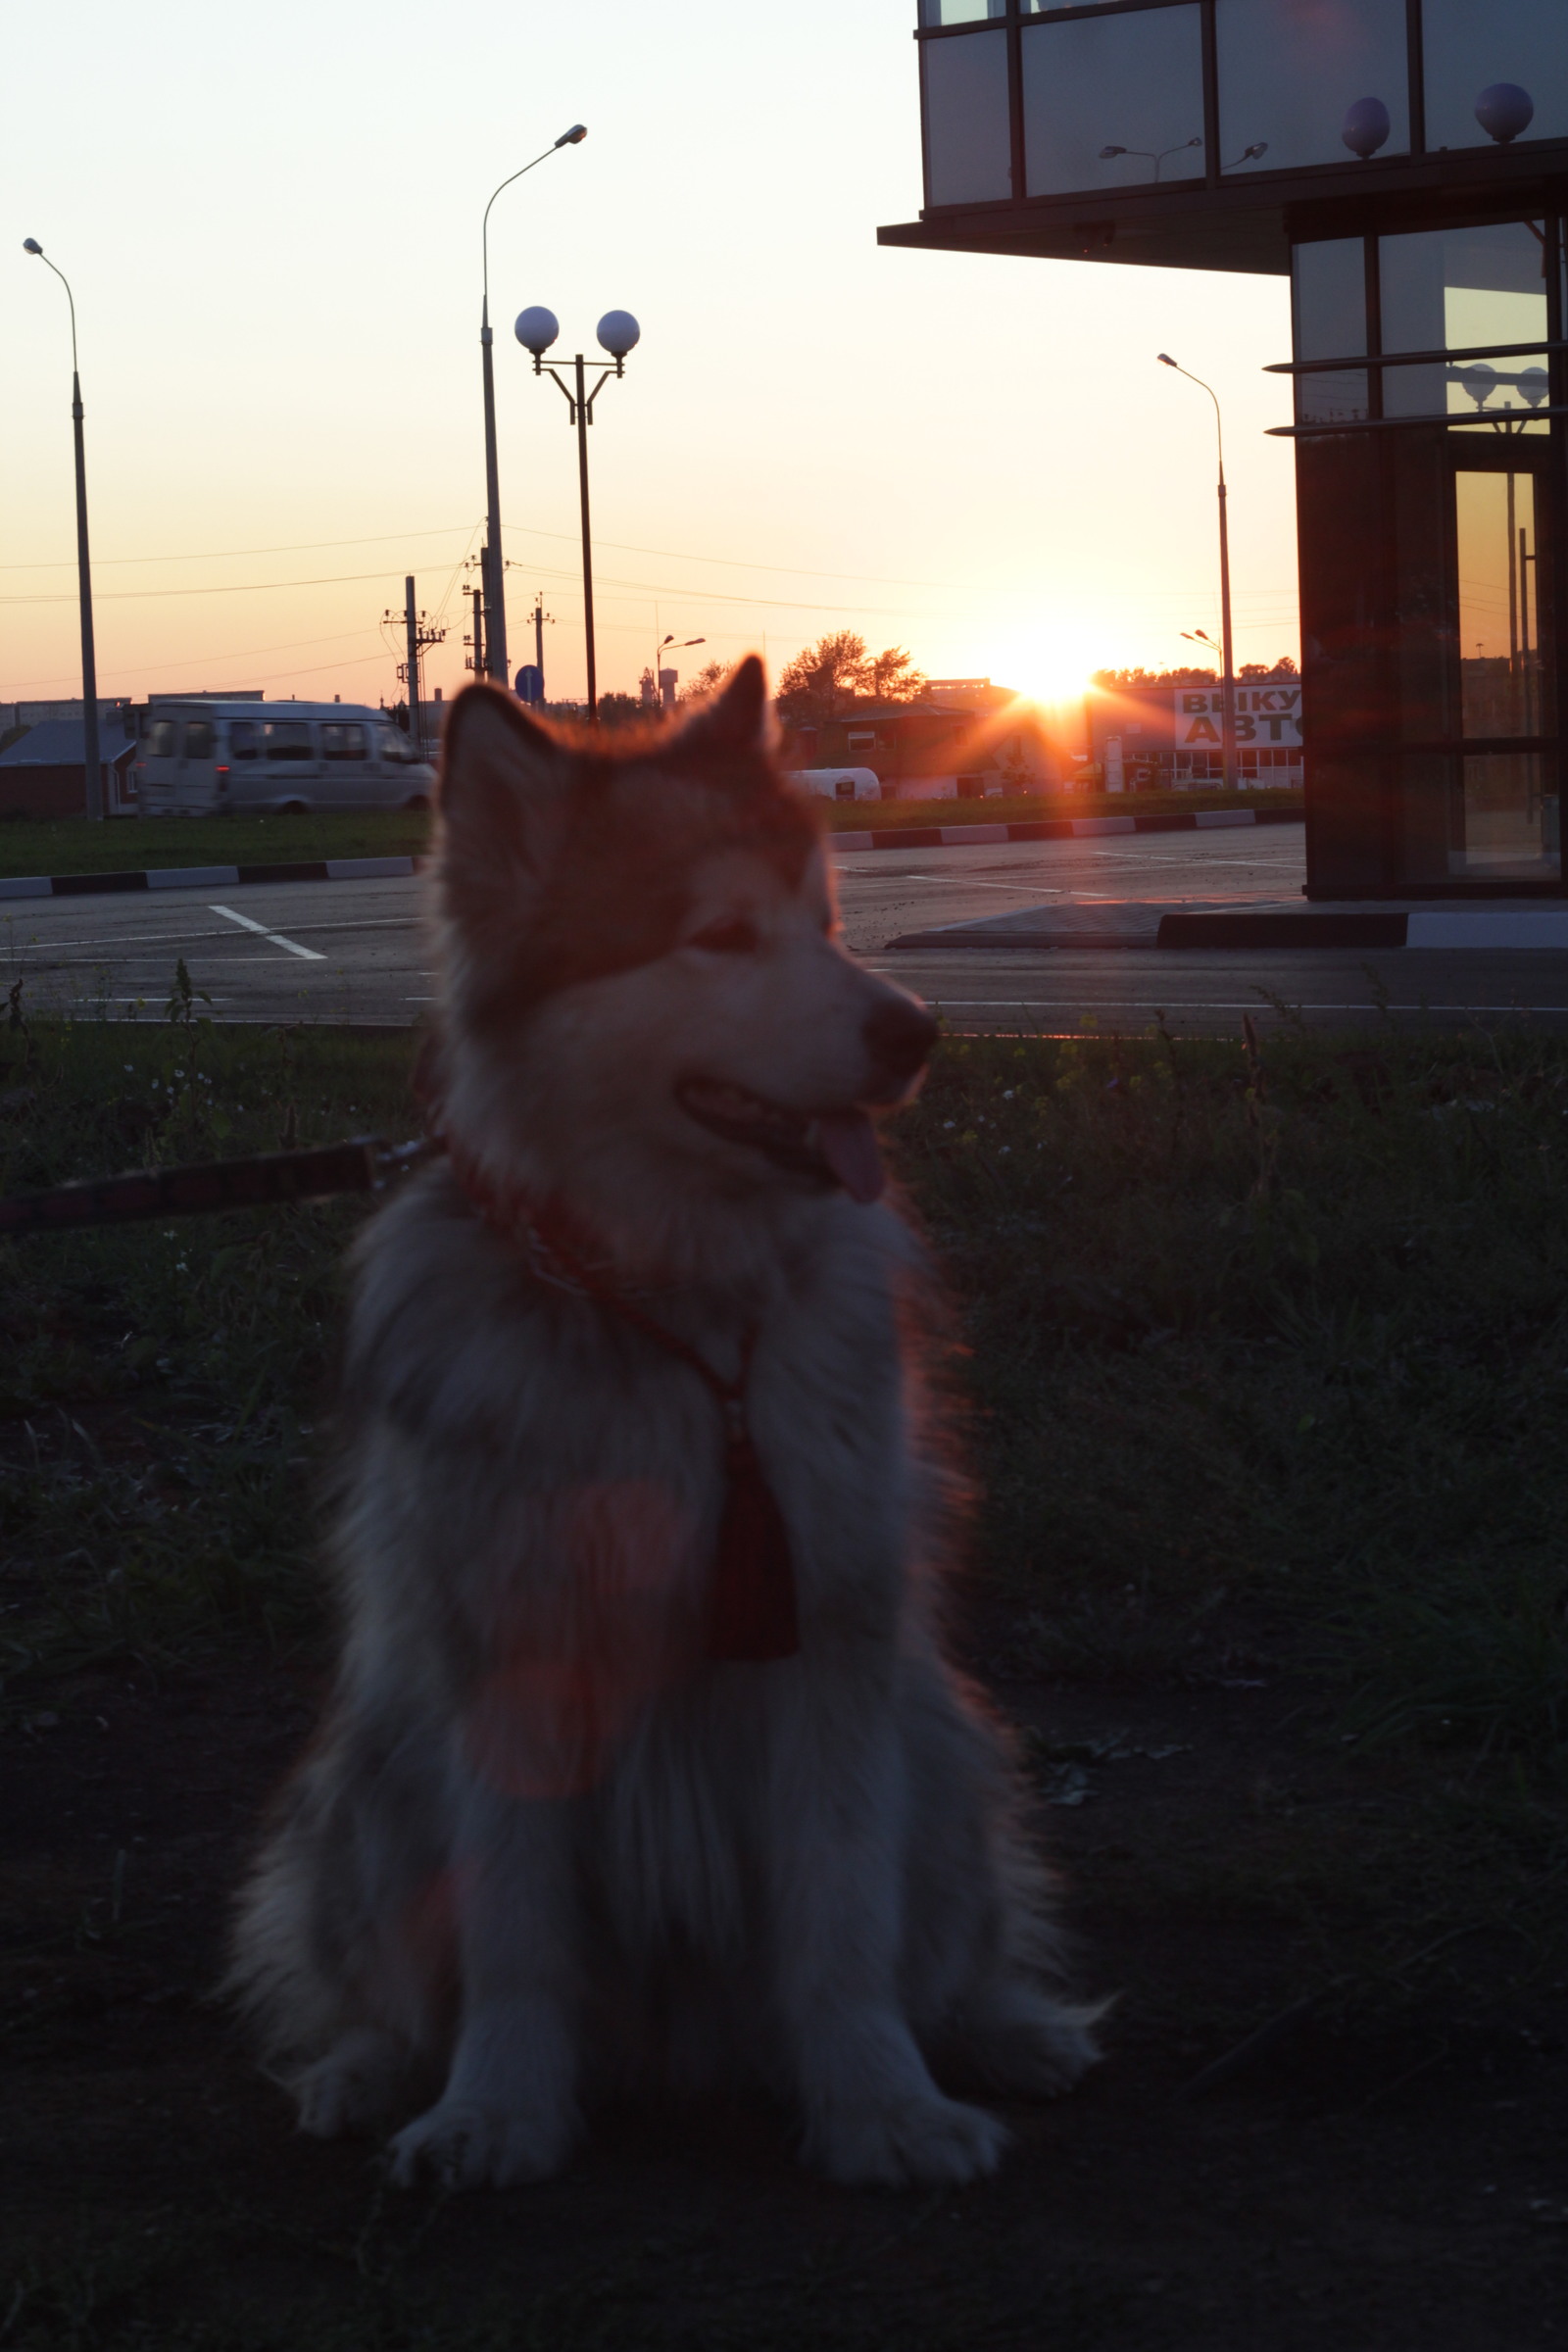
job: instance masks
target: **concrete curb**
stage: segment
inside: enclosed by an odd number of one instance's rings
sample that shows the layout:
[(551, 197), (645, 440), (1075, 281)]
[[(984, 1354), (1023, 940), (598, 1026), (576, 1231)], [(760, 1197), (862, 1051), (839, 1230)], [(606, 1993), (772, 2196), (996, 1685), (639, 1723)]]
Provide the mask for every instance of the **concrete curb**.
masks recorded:
[(234, 887), (253, 884), (408, 877), (418, 871), (423, 861), (406, 857), (365, 858), (242, 866), (215, 865), (70, 875), (0, 878), (0, 900), (97, 895), (189, 888)]
[(1568, 909), (1495, 907), (1491, 909), (1351, 910), (1169, 913), (1160, 917), (1157, 947), (1178, 950), (1416, 950), (1568, 951)]
[(1023, 822), (922, 827), (908, 826), (830, 833), (827, 838), (832, 849), (850, 851), (946, 848), (1104, 837), (1113, 835), (1190, 831), (1303, 821), (1300, 809), (1267, 809), (1170, 811), (1091, 817), (1032, 820)]

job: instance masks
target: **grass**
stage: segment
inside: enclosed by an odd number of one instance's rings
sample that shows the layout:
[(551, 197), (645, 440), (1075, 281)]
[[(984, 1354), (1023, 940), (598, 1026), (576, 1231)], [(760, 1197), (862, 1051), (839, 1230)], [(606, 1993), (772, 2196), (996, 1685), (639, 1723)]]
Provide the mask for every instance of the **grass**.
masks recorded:
[[(1169, 1039), (948, 1040), (894, 1147), (960, 1298), (986, 1502), (984, 1563), (1024, 1621), (1035, 1660), (1058, 1672), (1175, 1674), (1240, 1605), (1285, 1623), (1342, 1682), (1353, 1730), (1552, 1760), (1568, 1729), (1568, 1589), (1559, 1434), (1568, 1362), (1568, 1047), (1532, 1036), (1332, 1040), (1286, 1026), (1261, 1045)], [(306, 1488), (341, 1305), (340, 1252), (360, 1210), (339, 1204), (17, 1241), (0, 1250), (0, 1446), (11, 1463), (8, 1549), (23, 1674), (98, 1644), (187, 1644), (238, 1624), (274, 1633), (311, 1615)], [(9, 1030), (0, 1191), (154, 1160), (200, 1158), (363, 1132), (414, 1133), (409, 1039), (218, 1028), (175, 993), (167, 1024), (40, 1024)]]
[(410, 810), (367, 811), (292, 815), (242, 815), (116, 820), (96, 826), (83, 819), (0, 819), (0, 879), (32, 875), (104, 872), (208, 864), (280, 863), (356, 857), (422, 855), (428, 845), (429, 813)]

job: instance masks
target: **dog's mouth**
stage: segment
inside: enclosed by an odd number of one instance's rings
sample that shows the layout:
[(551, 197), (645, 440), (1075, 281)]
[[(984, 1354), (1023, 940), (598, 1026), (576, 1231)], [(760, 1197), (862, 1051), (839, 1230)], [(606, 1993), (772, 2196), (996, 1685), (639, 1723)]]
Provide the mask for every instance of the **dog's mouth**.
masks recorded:
[(675, 1097), (688, 1116), (723, 1140), (757, 1150), (783, 1168), (825, 1185), (839, 1185), (860, 1203), (874, 1202), (884, 1189), (885, 1177), (874, 1126), (867, 1112), (858, 1105), (810, 1113), (796, 1112), (730, 1082), (693, 1076), (678, 1082)]

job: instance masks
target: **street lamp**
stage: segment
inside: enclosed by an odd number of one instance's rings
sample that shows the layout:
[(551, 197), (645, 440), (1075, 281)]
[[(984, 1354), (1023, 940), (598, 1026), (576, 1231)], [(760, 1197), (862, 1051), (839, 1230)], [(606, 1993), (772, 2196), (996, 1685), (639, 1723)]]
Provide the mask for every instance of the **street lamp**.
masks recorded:
[(574, 124), (539, 156), (502, 182), (486, 205), (482, 225), (483, 292), (481, 334), (484, 409), (487, 504), (487, 537), (481, 560), (485, 613), (485, 659), (487, 675), (507, 686), (508, 668), (492, 354), (492, 333), (488, 317), (488, 217), (498, 194), (562, 147), (580, 143), (587, 134), (585, 125)]
[(1222, 635), (1222, 744), (1223, 783), (1227, 790), (1236, 790), (1236, 738), (1232, 619), (1228, 546), (1227, 494), (1223, 466), (1223, 445), (1219, 402), (1210, 385), (1191, 374), (1167, 354), (1157, 354), (1157, 361), (1196, 383), (1208, 394), (1215, 407), (1218, 458), (1217, 499), (1218, 503)]
[(654, 668), (656, 699), (662, 701), (661, 658), (666, 650), (681, 650), (706, 644), (706, 638), (701, 636), (685, 641), (675, 641), (671, 633), (662, 638), (656, 647), (656, 658)]
[(1196, 135), (1168, 150), (1157, 152), (1134, 150), (1119, 144), (1109, 144), (1099, 151), (1099, 161), (1108, 161), (1124, 157), (1151, 161), (1154, 168), (1152, 177), (1155, 182), (1159, 180), (1161, 165), (1171, 156), (1203, 146), (1201, 136)]
[(597, 691), (586, 429), (592, 423), (594, 403), (610, 375), (623, 376), (625, 357), (640, 340), (640, 325), (628, 311), (610, 310), (598, 321), (597, 338), (614, 365), (604, 368), (591, 392), (585, 390), (585, 359), (580, 353), (573, 358), (574, 390), (569, 389), (554, 366), (546, 367), (543, 356), (559, 335), (559, 324), (553, 313), (542, 306), (532, 306), (520, 313), (514, 327), (518, 341), (532, 354), (535, 374), (549, 373), (568, 403), (568, 421), (577, 431), (589, 722), (597, 721)]
[(70, 307), (73, 348), (73, 397), (79, 600), (83, 688), (85, 812), (89, 819), (102, 821), (105, 816), (99, 736), (97, 689), (90, 573), (83, 434), (83, 406), (80, 392), (74, 298), (69, 281), (32, 236), (24, 239), (24, 251), (44, 261), (66, 287)]

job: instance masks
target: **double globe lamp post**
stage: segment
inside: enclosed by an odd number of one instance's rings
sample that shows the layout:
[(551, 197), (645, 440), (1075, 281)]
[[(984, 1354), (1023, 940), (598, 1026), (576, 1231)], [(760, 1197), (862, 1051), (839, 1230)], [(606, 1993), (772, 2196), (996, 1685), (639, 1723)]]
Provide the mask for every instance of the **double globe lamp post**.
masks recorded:
[(549, 373), (567, 402), (568, 421), (577, 433), (588, 707), (590, 722), (597, 722), (597, 688), (587, 449), (586, 435), (598, 395), (611, 376), (623, 376), (625, 358), (640, 340), (640, 326), (631, 313), (612, 310), (598, 321), (597, 338), (612, 365), (605, 366), (591, 391), (585, 385), (588, 363), (580, 352), (571, 360), (572, 381), (568, 386), (554, 365), (547, 366), (544, 356), (560, 335), (556, 315), (542, 306), (532, 306), (518, 315), (514, 330), (518, 341), (533, 357), (535, 375)]

